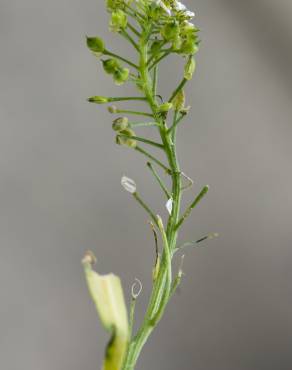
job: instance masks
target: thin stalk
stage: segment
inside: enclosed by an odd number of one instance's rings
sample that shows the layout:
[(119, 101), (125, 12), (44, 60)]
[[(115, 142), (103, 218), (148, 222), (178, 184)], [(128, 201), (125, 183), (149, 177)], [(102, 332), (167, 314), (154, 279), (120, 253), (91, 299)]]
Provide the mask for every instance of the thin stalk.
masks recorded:
[(153, 81), (152, 88), (153, 96), (155, 97), (157, 95), (157, 91), (158, 77), (158, 66), (157, 64), (154, 68), (153, 73)]
[(179, 85), (178, 86), (174, 91), (172, 95), (171, 96), (168, 101), (171, 102), (172, 102), (177, 95), (183, 88), (188, 81), (187, 79), (183, 78)]
[(128, 123), (131, 128), (140, 127), (152, 127), (156, 126), (156, 127), (158, 126), (157, 122), (130, 122)]
[(127, 24), (128, 27), (136, 36), (141, 37), (141, 33), (132, 25), (129, 23), (129, 20)]
[(168, 190), (160, 177), (153, 167), (152, 164), (153, 163), (148, 162), (147, 165), (148, 167), (151, 171), (161, 188), (164, 193), (165, 194), (167, 199), (170, 199), (171, 197), (171, 195), (169, 191)]
[(136, 191), (133, 195), (133, 196), (137, 201), (144, 209), (149, 215), (154, 223), (158, 226), (157, 219), (155, 215), (142, 199), (140, 197)]
[(131, 136), (120, 133), (119, 132), (118, 136), (131, 139), (134, 140), (145, 143), (146, 144), (150, 145), (157, 148), (162, 149), (164, 148), (162, 144), (152, 141), (148, 139), (136, 136)]
[(168, 130), (168, 134), (170, 134), (175, 130), (178, 125), (183, 119), (186, 116), (182, 114), (181, 116), (177, 118), (177, 115), (175, 118), (173, 124)]
[(121, 35), (130, 42), (137, 51), (139, 51), (139, 48), (137, 44), (131, 36), (124, 30), (123, 29), (120, 33), (120, 35)]
[(167, 174), (171, 174), (171, 169), (169, 168), (160, 161), (145, 150), (138, 146), (136, 146), (135, 150), (139, 152), (144, 155), (151, 160), (161, 167)]
[(146, 100), (145, 97), (111, 97), (113, 98), (108, 98), (108, 102), (112, 102), (125, 101), (144, 101)]
[(178, 230), (186, 219), (190, 214), (191, 212), (196, 206), (205, 196), (208, 192), (209, 190), (209, 186), (205, 186), (198, 195), (193, 202), (187, 209), (184, 214), (175, 227), (176, 230)]
[(153, 114), (144, 112), (128, 110), (116, 109), (114, 113), (123, 113), (131, 115), (137, 115), (149, 117), (153, 118)]
[(166, 52), (161, 56), (153, 62), (153, 63), (149, 68), (149, 70), (151, 70), (159, 63), (170, 54), (170, 51), (169, 51), (167, 52)]
[(136, 64), (123, 57), (112, 52), (107, 50), (105, 50), (103, 54), (109, 56), (111, 56), (124, 62), (136, 69), (138, 70), (139, 68)]
[(130, 306), (129, 323), (129, 338), (131, 339), (133, 331), (134, 321), (135, 314), (136, 302), (136, 298), (132, 297)]

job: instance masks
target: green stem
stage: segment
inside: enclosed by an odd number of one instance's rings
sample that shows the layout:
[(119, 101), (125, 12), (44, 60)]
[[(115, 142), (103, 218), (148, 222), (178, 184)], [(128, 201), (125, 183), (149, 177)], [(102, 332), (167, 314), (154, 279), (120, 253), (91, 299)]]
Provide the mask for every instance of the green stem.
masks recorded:
[(170, 54), (170, 51), (168, 51), (166, 52), (156, 60), (153, 63), (149, 68), (149, 70), (151, 70), (166, 57)]
[(185, 116), (183, 113), (178, 119), (176, 114), (173, 124), (168, 130), (168, 134), (170, 134), (175, 130), (178, 125), (183, 119)]
[(209, 190), (209, 186), (205, 186), (198, 195), (190, 206), (189, 206), (184, 214), (175, 227), (175, 230), (178, 230), (186, 219), (190, 214), (191, 212), (196, 206), (205, 196), (208, 192)]
[(131, 128), (142, 127), (152, 127), (156, 126), (156, 127), (158, 126), (157, 122), (130, 122), (128, 123)]
[(134, 140), (145, 143), (152, 146), (157, 148), (162, 149), (164, 148), (162, 144), (140, 137), (136, 136), (131, 136), (120, 133), (119, 132), (118, 136), (131, 139)]
[(123, 113), (131, 115), (136, 115), (149, 117), (153, 118), (153, 115), (150, 113), (143, 112), (137, 111), (127, 110), (117, 109), (116, 108), (115, 113)]
[(129, 23), (129, 20), (127, 24), (128, 27), (136, 36), (141, 37), (141, 35), (139, 31), (133, 26)]
[(171, 174), (171, 169), (170, 169), (160, 161), (145, 150), (138, 146), (134, 149), (144, 155), (151, 160), (160, 166), (167, 174)]
[(171, 198), (171, 194), (170, 193), (166, 187), (158, 174), (155, 170), (150, 162), (148, 162), (147, 165), (151, 171), (155, 178), (159, 184), (162, 190), (166, 196), (167, 199), (169, 199)]
[(155, 224), (158, 225), (156, 217), (149, 207), (146, 204), (140, 197), (136, 191), (133, 195), (133, 196), (144, 209), (149, 215)]
[[(148, 338), (160, 320), (164, 312), (166, 306), (170, 298), (171, 268), (171, 258), (176, 245), (177, 235), (177, 230), (175, 227), (178, 221), (180, 212), (181, 192), (181, 176), (177, 159), (176, 148), (167, 132), (168, 128), (164, 119), (160, 117), (159, 124), (159, 131), (164, 148), (165, 153), (170, 167), (167, 172), (171, 175), (172, 181), (173, 211), (169, 218), (166, 232), (160, 228), (165, 247), (162, 256), (162, 263), (153, 287), (148, 307), (141, 327), (136, 335), (131, 342), (123, 370), (133, 370), (135, 366), (141, 351)], [(150, 107), (155, 117), (157, 116), (158, 108), (153, 91), (153, 83), (151, 80), (147, 63), (149, 31), (145, 31), (140, 40), (140, 72), (144, 93)], [(174, 136), (177, 131), (174, 128)], [(157, 163), (157, 159), (152, 159)], [(161, 167), (161, 162), (158, 163)]]
[(139, 51), (139, 47), (138, 46), (132, 37), (124, 30), (123, 29), (120, 33), (123, 37), (129, 41), (137, 51)]
[(131, 101), (129, 100), (136, 101), (144, 101), (146, 100), (145, 97), (114, 97), (112, 98), (108, 98), (108, 102), (112, 102), (125, 101)]
[(188, 81), (187, 79), (183, 78), (182, 80), (171, 96), (168, 101), (171, 102), (172, 102), (177, 95), (183, 88)]
[(158, 79), (157, 81), (158, 73), (158, 66), (157, 64), (154, 68), (153, 75), (153, 81), (152, 88), (153, 96), (155, 97), (157, 93), (157, 85)]
[(103, 53), (104, 55), (111, 56), (124, 62), (136, 69), (138, 70), (139, 68), (137, 65), (125, 58), (121, 56), (107, 50), (106, 49)]

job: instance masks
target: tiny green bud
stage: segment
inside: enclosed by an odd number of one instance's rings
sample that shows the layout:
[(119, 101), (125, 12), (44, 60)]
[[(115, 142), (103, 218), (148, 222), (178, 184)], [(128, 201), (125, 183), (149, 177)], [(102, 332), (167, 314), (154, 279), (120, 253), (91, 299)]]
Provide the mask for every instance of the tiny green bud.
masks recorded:
[(127, 117), (119, 117), (113, 121), (112, 127), (114, 131), (122, 131), (128, 128), (128, 123), (129, 121)]
[[(135, 132), (133, 130), (129, 129), (125, 129), (125, 130), (120, 131), (116, 138), (116, 143), (119, 145), (128, 146), (126, 147), (132, 148), (136, 148), (138, 142), (130, 137), (135, 136)], [(125, 135), (128, 137), (122, 136), (120, 135)]]
[(109, 106), (108, 108), (108, 112), (112, 114), (113, 114), (117, 113), (118, 109), (117, 107), (113, 105), (114, 106)]
[(120, 9), (118, 9), (112, 13), (110, 24), (110, 30), (113, 32), (119, 32), (127, 27), (127, 17), (125, 13)]
[(187, 38), (182, 44), (181, 49), (178, 51), (182, 54), (191, 55), (193, 55), (198, 52), (199, 49), (198, 46), (195, 41), (191, 38)]
[(109, 99), (107, 97), (101, 96), (94, 96), (89, 98), (88, 97), (88, 102), (99, 104), (104, 104), (109, 102)]
[(171, 108), (172, 110), (173, 104), (169, 102), (168, 102), (164, 103), (159, 106), (159, 112), (168, 112)]
[(188, 80), (191, 80), (195, 71), (196, 66), (196, 62), (194, 58), (192, 57), (190, 57), (187, 62), (184, 69), (184, 78)]
[(162, 44), (162, 42), (157, 40), (153, 42), (151, 46), (150, 50), (153, 55), (157, 55), (160, 51)]
[(113, 75), (114, 81), (116, 84), (117, 85), (121, 85), (125, 83), (128, 79), (129, 75), (130, 72), (128, 68), (118, 68), (114, 73)]
[(116, 10), (121, 4), (120, 5), (121, 1), (119, 0), (107, 0), (106, 2), (106, 6), (108, 10)]
[(176, 21), (173, 21), (166, 23), (162, 29), (161, 30), (161, 34), (164, 39), (164, 40), (168, 41), (173, 40), (178, 36), (180, 32), (180, 28), (177, 22)]
[(102, 39), (97, 37), (87, 37), (87, 40), (86, 38), (88, 48), (97, 56), (98, 56), (102, 55), (105, 49), (105, 47), (104, 43)]
[(179, 111), (180, 111), (184, 108), (185, 104), (185, 94), (183, 89), (181, 89), (176, 95), (172, 102), (173, 104), (174, 110)]
[(110, 59), (104, 60), (102, 61), (103, 65), (103, 67), (106, 73), (110, 74), (114, 74), (117, 69), (119, 68), (119, 64), (117, 60), (112, 58)]

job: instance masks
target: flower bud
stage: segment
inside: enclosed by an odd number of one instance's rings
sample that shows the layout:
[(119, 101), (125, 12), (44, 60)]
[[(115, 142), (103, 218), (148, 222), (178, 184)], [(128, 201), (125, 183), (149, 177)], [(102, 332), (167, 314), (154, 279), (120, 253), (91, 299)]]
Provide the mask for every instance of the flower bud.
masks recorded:
[(128, 68), (118, 68), (114, 73), (113, 75), (114, 81), (116, 85), (121, 85), (125, 83), (128, 79), (129, 75), (130, 72)]
[(114, 131), (118, 131), (116, 132), (122, 131), (128, 128), (128, 121), (129, 121), (127, 117), (119, 117), (113, 121), (112, 127)]
[[(136, 148), (138, 142), (130, 137), (135, 136), (135, 134), (133, 130), (129, 129), (125, 129), (125, 130), (120, 131), (116, 138), (116, 143), (119, 145), (126, 146), (130, 148)], [(126, 136), (121, 136), (121, 135), (125, 135)]]
[(113, 105), (114, 106), (109, 106), (108, 108), (108, 112), (112, 114), (114, 114), (118, 112), (118, 108), (117, 107)]
[(106, 73), (110, 74), (114, 74), (117, 69), (119, 68), (119, 64), (117, 60), (112, 58), (110, 59), (104, 60), (102, 61), (103, 65), (103, 67)]
[(102, 55), (105, 49), (105, 47), (104, 43), (102, 39), (97, 37), (87, 37), (87, 45), (90, 50), (97, 56), (98, 56)]
[(185, 94), (183, 89), (181, 89), (177, 94), (175, 97), (172, 102), (173, 104), (174, 110), (179, 111), (180, 111), (184, 108), (185, 104)]
[(157, 40), (153, 42), (151, 46), (150, 50), (153, 55), (157, 55), (160, 51), (162, 44), (162, 42)]
[(118, 9), (112, 13), (110, 24), (110, 30), (113, 32), (119, 32), (127, 27), (127, 17), (125, 13), (120, 9)]
[(197, 44), (196, 41), (191, 38), (187, 38), (182, 44), (181, 49), (178, 51), (182, 54), (189, 55), (193, 55), (197, 53), (199, 49)]
[(164, 39), (164, 40), (168, 41), (173, 40), (178, 36), (179, 36), (180, 30), (180, 28), (177, 22), (176, 21), (173, 21), (166, 23), (161, 30), (161, 34)]
[(99, 104), (104, 104), (109, 102), (109, 99), (107, 97), (101, 96), (94, 96), (89, 98), (88, 97), (88, 102)]
[(184, 69), (184, 78), (188, 80), (191, 80), (195, 71), (196, 66), (196, 62), (194, 58), (192, 57), (190, 57), (187, 62)]
[(172, 110), (173, 104), (169, 102), (168, 102), (161, 104), (159, 107), (159, 112), (163, 113), (164, 112), (168, 112), (171, 108)]

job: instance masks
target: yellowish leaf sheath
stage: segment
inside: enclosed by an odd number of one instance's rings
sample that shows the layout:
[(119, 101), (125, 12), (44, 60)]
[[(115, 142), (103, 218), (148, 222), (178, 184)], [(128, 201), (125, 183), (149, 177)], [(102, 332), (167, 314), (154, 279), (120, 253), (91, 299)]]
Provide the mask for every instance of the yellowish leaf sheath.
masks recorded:
[(83, 264), (88, 287), (92, 299), (95, 305), (101, 321), (105, 329), (111, 333), (111, 338), (107, 346), (102, 370), (120, 370), (122, 366), (128, 346), (129, 336), (129, 328), (127, 312), (122, 288), (120, 278), (112, 274), (100, 275), (91, 268), (94, 261), (94, 257), (91, 253), (87, 253), (83, 260)]

